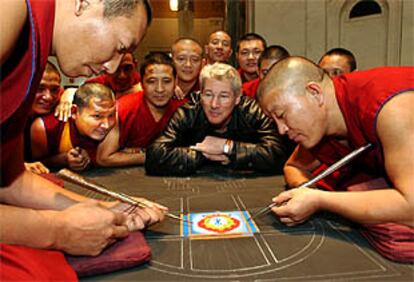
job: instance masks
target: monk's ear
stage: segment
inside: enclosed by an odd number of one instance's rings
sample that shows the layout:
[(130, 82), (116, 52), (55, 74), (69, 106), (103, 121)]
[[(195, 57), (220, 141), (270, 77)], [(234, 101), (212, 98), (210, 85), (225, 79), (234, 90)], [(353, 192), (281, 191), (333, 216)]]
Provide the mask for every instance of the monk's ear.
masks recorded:
[(82, 15), (83, 12), (89, 7), (90, 3), (90, 1), (88, 0), (75, 0), (75, 15), (78, 16)]
[(307, 92), (311, 95), (312, 98), (316, 99), (316, 100), (320, 106), (321, 105), (324, 103), (324, 97), (322, 89), (320, 84), (312, 81), (311, 81), (307, 83), (306, 88)]

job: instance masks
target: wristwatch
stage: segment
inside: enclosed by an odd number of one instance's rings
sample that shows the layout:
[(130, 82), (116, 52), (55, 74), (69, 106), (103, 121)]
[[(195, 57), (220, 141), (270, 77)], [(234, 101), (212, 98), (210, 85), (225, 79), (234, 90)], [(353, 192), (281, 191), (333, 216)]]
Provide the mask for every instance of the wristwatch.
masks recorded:
[(231, 146), (232, 140), (228, 139), (227, 138), (223, 147), (223, 153), (228, 156), (230, 155), (231, 151)]

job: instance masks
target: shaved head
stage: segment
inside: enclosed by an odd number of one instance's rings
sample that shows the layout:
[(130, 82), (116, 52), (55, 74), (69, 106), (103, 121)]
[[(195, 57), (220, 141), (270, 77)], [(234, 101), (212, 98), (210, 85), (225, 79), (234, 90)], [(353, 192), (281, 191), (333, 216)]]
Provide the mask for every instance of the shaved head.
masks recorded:
[(277, 124), (280, 134), (287, 134), (291, 140), (302, 145), (305, 148), (311, 148), (320, 142), (323, 136), (337, 133), (337, 126), (340, 122), (341, 116), (339, 108), (336, 102), (334, 85), (329, 76), (317, 65), (308, 59), (301, 57), (288, 57), (275, 64), (260, 84), (257, 95), (260, 105), (266, 114), (272, 118)]
[(260, 84), (257, 95), (257, 99), (261, 99), (270, 92), (275, 93), (293, 95), (304, 95), (307, 83), (311, 81), (318, 82), (322, 82), (324, 78), (324, 71), (317, 65), (308, 59), (301, 57), (289, 57), (280, 61), (273, 66), (265, 78)]
[(204, 55), (203, 54), (203, 49), (200, 43), (196, 40), (192, 38), (183, 37), (176, 40), (173, 44), (171, 48), (171, 52), (173, 55), (177, 53), (178, 49), (177, 46), (185, 46), (188, 48), (192, 48), (196, 49), (200, 56)]

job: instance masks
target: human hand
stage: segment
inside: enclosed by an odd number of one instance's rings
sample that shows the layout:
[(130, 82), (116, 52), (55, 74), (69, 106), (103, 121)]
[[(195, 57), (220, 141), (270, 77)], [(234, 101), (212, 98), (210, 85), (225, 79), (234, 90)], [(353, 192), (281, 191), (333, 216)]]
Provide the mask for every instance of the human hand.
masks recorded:
[(59, 104), (56, 106), (55, 111), (55, 117), (57, 117), (60, 121), (64, 121), (65, 123), (70, 117), (75, 118), (75, 116), (72, 117), (71, 112), (72, 108), (72, 104), (75, 93), (77, 89), (75, 88), (67, 88), (63, 93), (60, 98)]
[(67, 152), (67, 159), (68, 165), (71, 170), (77, 171), (81, 171), (86, 169), (90, 164), (91, 160), (86, 150), (85, 150), (81, 148), (77, 147), (72, 149)]
[(49, 173), (49, 169), (40, 162), (26, 163), (26, 162), (24, 163), (26, 170), (27, 170), (32, 172), (36, 174), (40, 174)]
[(174, 90), (174, 97), (178, 100), (183, 100), (185, 98), (185, 94), (184, 93), (179, 86), (176, 86)]
[(54, 222), (57, 223), (55, 241), (52, 247), (56, 249), (61, 250), (73, 255), (88, 255), (95, 256), (100, 254), (105, 247), (113, 243), (118, 239), (128, 236), (128, 229), (126, 221), (126, 216), (122, 213), (112, 211), (104, 207), (94, 200), (87, 200), (89, 201), (74, 205), (67, 209), (60, 212), (56, 212)]
[(305, 187), (301, 188), (297, 188), (282, 192), (272, 200), (277, 206), (272, 208), (272, 210), (275, 214), (279, 218), (281, 222), (289, 226), (293, 226), (304, 222), (314, 213), (320, 208), (320, 193), (324, 193), (322, 191)]
[(168, 208), (157, 203), (147, 200), (148, 199), (134, 197), (137, 201), (144, 204), (145, 208), (136, 207), (132, 213), (128, 211), (132, 210), (131, 205), (123, 203), (118, 202), (114, 202), (108, 203), (108, 207), (114, 211), (123, 212), (127, 217), (126, 221), (129, 231), (141, 230), (147, 227), (157, 223), (163, 221), (165, 215), (168, 211)]
[(206, 153), (208, 155), (223, 155), (225, 151), (223, 151), (226, 140), (227, 139), (211, 136), (206, 136), (202, 142), (200, 143), (196, 143), (196, 145), (192, 146), (190, 146), (190, 150), (191, 149), (198, 151), (202, 153)]

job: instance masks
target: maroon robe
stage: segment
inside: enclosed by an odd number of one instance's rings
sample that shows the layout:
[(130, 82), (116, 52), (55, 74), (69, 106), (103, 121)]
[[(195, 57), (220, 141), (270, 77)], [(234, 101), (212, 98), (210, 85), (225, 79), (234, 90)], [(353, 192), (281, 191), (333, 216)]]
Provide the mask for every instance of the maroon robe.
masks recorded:
[[(328, 177), (324, 182), (332, 189), (345, 188), (353, 184), (365, 182), (370, 179), (383, 179), (381, 187), (385, 187), (387, 179), (382, 146), (378, 137), (376, 125), (379, 112), (388, 101), (403, 92), (414, 91), (414, 67), (384, 67), (355, 72), (333, 79), (337, 100), (348, 130), (348, 141), (350, 148), (345, 147), (332, 137), (323, 139), (318, 145), (311, 149), (312, 154), (326, 166), (330, 165), (355, 149), (369, 143), (375, 145), (372, 150), (363, 154), (346, 167), (342, 169), (332, 177)], [(391, 260), (410, 262), (414, 262), (414, 228), (392, 223), (365, 225), (366, 231), (362, 233), (380, 253)], [(376, 184), (366, 185), (366, 189), (380, 188)]]
[(53, 33), (54, 13), (55, 6), (53, 1), (30, 1), (28, 4), (28, 18), (15, 47), (14, 51), (2, 67), (2, 73), (0, 91), (0, 97), (1, 103), (0, 112), (1, 134), (1, 186), (7, 186), (19, 176), (24, 170), (23, 151), (23, 136), (24, 126), (34, 98), (45, 68), (50, 51)]
[[(24, 171), (23, 150), (23, 137), (24, 127), (45, 68), (51, 48), (55, 13), (55, 2), (51, 0), (27, 0), (27, 19), (11, 55), (2, 67), (0, 90), (1, 105), (0, 109), (1, 153), (1, 187), (10, 185)], [(14, 245), (0, 244), (0, 281), (6, 281), (55, 280), (60, 279), (68, 281), (76, 281), (77, 277), (72, 268), (68, 265), (61, 252), (43, 250)]]

